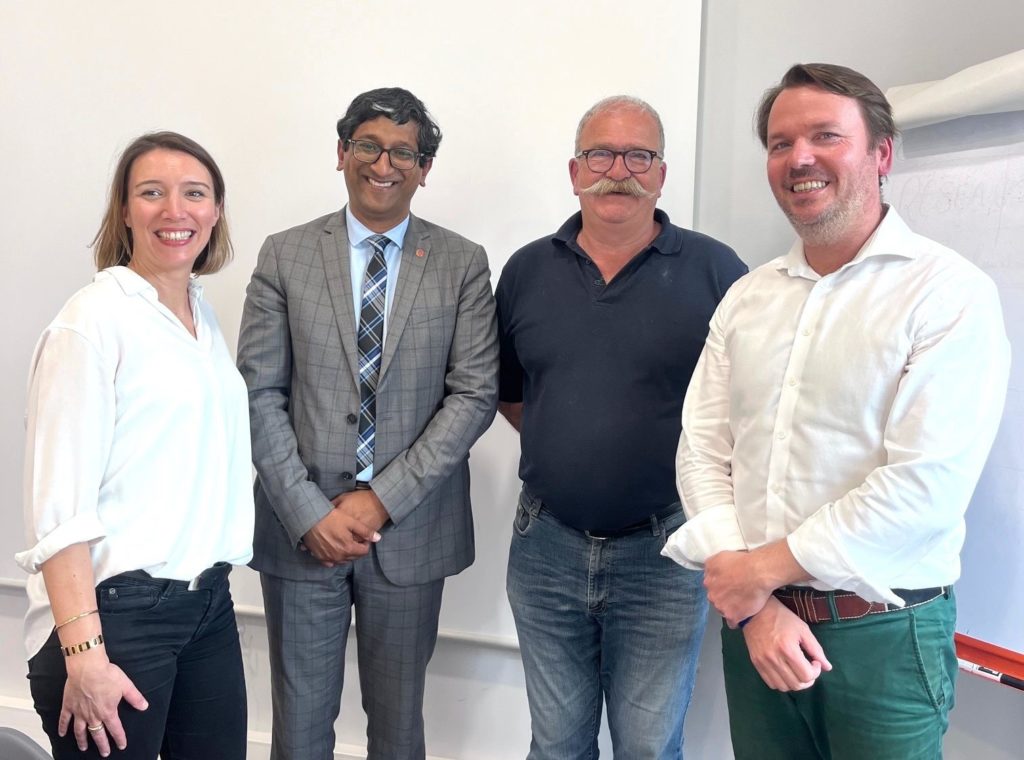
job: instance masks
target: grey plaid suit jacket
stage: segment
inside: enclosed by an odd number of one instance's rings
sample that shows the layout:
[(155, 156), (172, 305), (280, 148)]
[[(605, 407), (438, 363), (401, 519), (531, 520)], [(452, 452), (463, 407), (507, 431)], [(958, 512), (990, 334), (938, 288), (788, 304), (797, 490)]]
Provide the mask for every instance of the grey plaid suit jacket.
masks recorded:
[[(469, 489), (468, 449), (491, 423), (496, 409), (498, 356), (495, 310), (484, 248), (450, 231), (411, 216), (385, 340), (378, 388), (373, 489), (391, 516), (375, 549), (384, 575), (398, 586), (422, 583), (458, 573), (474, 561), (474, 544)], [(255, 483), (256, 521), (252, 568), (292, 580), (321, 578), (333, 572), (299, 549), (300, 538), (332, 508), (330, 498), (355, 487), (357, 424), (359, 406), (357, 320), (353, 308), (345, 209), (267, 238), (247, 291), (239, 340), (238, 364), (249, 390)]]

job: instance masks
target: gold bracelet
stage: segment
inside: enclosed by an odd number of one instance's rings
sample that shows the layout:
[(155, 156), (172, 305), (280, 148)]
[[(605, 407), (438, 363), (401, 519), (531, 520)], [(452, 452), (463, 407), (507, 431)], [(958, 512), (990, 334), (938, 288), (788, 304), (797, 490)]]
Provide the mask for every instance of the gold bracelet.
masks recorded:
[(55, 629), (59, 629), (71, 623), (83, 618), (99, 612), (98, 609), (91, 609), (93, 610), (86, 611), (72, 617), (55, 626)]
[(98, 634), (89, 640), (70, 646), (62, 646), (61, 649), (65, 657), (69, 657), (75, 654), (87, 651), (104, 643), (104, 638), (102, 634)]

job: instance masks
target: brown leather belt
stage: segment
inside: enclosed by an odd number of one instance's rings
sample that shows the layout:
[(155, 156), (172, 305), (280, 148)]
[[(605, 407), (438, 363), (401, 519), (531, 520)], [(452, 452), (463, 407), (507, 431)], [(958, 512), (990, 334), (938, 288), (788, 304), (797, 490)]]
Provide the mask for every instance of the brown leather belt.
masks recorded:
[(779, 601), (803, 620), (810, 624), (858, 619), (871, 615), (908, 609), (925, 603), (946, 594), (946, 587), (937, 587), (913, 590), (893, 589), (893, 593), (902, 598), (906, 603), (904, 607), (880, 602), (870, 602), (851, 592), (843, 591), (820, 591), (812, 588), (791, 586), (775, 590), (773, 594)]

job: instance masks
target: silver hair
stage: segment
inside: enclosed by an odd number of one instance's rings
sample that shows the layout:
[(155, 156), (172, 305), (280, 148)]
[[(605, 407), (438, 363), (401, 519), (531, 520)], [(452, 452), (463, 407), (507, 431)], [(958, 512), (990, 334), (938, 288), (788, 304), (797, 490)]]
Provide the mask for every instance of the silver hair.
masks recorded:
[(580, 142), (582, 133), (586, 125), (593, 117), (602, 112), (624, 108), (631, 108), (639, 110), (651, 116), (656, 123), (659, 135), (659, 153), (664, 154), (665, 142), (664, 128), (659, 114), (649, 103), (635, 96), (623, 95), (615, 95), (603, 99), (594, 104), (581, 118), (576, 132), (574, 153), (578, 154), (581, 148)]

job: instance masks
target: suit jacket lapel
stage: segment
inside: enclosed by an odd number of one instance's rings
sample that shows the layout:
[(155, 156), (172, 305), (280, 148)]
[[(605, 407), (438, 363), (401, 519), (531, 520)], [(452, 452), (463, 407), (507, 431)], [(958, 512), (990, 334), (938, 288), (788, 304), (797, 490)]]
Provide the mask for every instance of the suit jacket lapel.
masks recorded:
[(417, 217), (410, 215), (410, 221), (404, 242), (397, 284), (388, 323), (381, 363), (381, 377), (385, 373), (396, 351), (401, 335), (405, 328), (419, 289), (430, 253), (430, 236), (424, 225)]
[(342, 347), (347, 359), (354, 383), (359, 387), (357, 335), (358, 326), (353, 309), (353, 298), (351, 278), (349, 245), (344, 209), (325, 225), (321, 240), (321, 250), (327, 285), (341, 339)]

